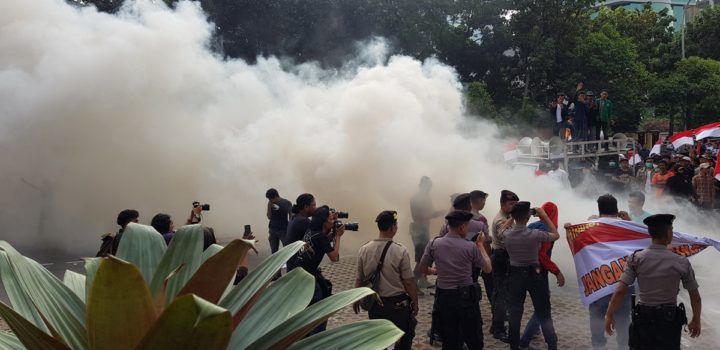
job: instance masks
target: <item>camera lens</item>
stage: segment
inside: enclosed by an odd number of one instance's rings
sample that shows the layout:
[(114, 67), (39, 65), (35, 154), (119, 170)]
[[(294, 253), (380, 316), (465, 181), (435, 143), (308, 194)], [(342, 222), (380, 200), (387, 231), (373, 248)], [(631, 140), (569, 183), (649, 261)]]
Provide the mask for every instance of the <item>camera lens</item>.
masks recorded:
[(336, 212), (338, 218), (342, 219), (346, 219), (349, 218), (349, 213), (347, 212), (343, 212), (337, 211), (339, 212)]
[(359, 229), (359, 224), (357, 223), (346, 223), (345, 226), (345, 230), (352, 231), (358, 231)]

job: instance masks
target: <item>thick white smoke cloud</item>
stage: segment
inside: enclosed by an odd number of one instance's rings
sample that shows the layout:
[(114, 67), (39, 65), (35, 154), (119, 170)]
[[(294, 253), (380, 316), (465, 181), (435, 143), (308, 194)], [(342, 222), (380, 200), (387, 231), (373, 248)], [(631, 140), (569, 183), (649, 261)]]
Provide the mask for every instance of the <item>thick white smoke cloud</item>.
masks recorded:
[[(240, 233), (243, 225), (250, 222), (264, 245), (264, 190), (273, 186), (290, 201), (303, 192), (315, 193), (319, 203), (350, 211), (361, 224), (361, 233), (348, 233), (345, 249), (349, 254), (375, 235), (373, 217), (383, 209), (399, 210), (402, 224), (399, 240), (408, 244), (409, 200), (423, 174), (433, 177), (436, 207), (448, 207), (450, 193), (481, 189), (491, 194), (485, 212), (491, 218), (497, 210), (499, 190), (508, 188), (537, 205), (550, 199), (560, 206), (560, 222), (579, 222), (596, 211), (595, 201), (579, 198), (547, 180), (506, 169), (499, 156), (503, 150), (496, 126), (464, 115), (461, 86), (453, 69), (432, 59), (422, 62), (403, 56), (387, 57), (383, 41), (373, 41), (358, 52), (358, 59), (339, 70), (324, 70), (312, 64), (294, 65), (276, 58), (261, 59), (253, 66), (239, 60), (224, 60), (207, 48), (213, 31), (197, 3), (180, 2), (174, 11), (148, 1), (130, 2), (118, 16), (99, 13), (92, 8), (75, 8), (59, 0), (4, 1), (0, 6), (0, 196), (0, 237), (18, 245), (94, 253), (100, 233), (115, 230), (114, 217), (121, 208), (138, 208), (144, 224), (157, 212), (169, 212), (178, 225), (183, 223), (193, 199), (212, 204), (205, 221), (225, 238)], [(554, 255), (569, 278), (565, 292), (575, 294), (574, 269), (566, 244), (560, 241)], [(688, 232), (707, 236), (713, 227), (703, 228), (703, 223), (684, 221), (679, 225)], [(716, 278), (718, 273), (698, 267), (702, 279)], [(710, 250), (694, 261), (705, 262), (718, 256)]]

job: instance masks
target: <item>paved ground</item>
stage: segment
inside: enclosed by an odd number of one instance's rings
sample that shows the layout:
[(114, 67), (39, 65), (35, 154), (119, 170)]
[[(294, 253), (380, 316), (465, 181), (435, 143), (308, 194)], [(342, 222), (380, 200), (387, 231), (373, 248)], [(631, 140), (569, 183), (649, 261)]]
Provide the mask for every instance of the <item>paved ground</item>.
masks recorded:
[[(558, 348), (577, 350), (590, 348), (587, 310), (578, 299), (575, 291), (561, 294), (557, 292), (551, 296), (551, 302), (553, 309), (553, 318), (555, 327), (559, 340)], [(353, 287), (356, 266), (354, 258), (347, 257), (336, 263), (326, 264), (323, 270), (324, 276), (333, 282), (333, 290), (338, 291), (345, 290)], [(425, 295), (420, 297), (420, 308), (413, 349), (439, 349), (438, 344), (430, 345), (426, 334), (430, 326), (430, 313), (433, 301), (433, 297), (427, 289)], [(508, 349), (509, 345), (492, 338), (488, 333), (491, 317), (489, 305), (484, 299), (481, 303), (481, 310), (485, 332), (485, 349)], [(356, 315), (351, 308), (346, 308), (330, 319), (328, 327), (330, 328), (351, 322), (367, 319), (367, 314), (363, 313)], [(710, 349), (718, 347), (712, 341), (717, 336), (706, 332), (708, 328), (705, 328), (702, 338), (696, 340), (688, 338), (683, 340), (683, 348)], [(543, 349), (547, 348), (541, 336), (534, 338), (531, 346)], [(523, 321), (523, 327), (530, 316), (532, 309), (528, 296)], [(614, 336), (608, 342), (608, 349), (616, 349)]]

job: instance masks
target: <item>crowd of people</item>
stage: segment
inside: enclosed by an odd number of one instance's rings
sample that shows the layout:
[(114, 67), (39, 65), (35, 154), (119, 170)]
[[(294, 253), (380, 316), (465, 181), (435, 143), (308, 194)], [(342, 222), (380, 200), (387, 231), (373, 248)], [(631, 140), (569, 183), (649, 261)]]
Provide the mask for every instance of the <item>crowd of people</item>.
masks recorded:
[(549, 111), (553, 121), (552, 125), (553, 133), (564, 140), (581, 141), (599, 140), (609, 137), (612, 124), (612, 119), (614, 104), (609, 98), (609, 91), (605, 89), (600, 90), (600, 94), (596, 97), (594, 92), (590, 90), (584, 90), (584, 85), (581, 81), (577, 86), (575, 91), (570, 97), (564, 93), (558, 93), (555, 100), (549, 103)]
[[(404, 332), (394, 349), (412, 349), (419, 308), (418, 297), (433, 288), (432, 325), (428, 332), (431, 342), (441, 342), (443, 349), (483, 349), (485, 333), (509, 345), (510, 349), (528, 349), (533, 338), (541, 333), (549, 349), (558, 349), (558, 338), (554, 327), (550, 297), (549, 275), (554, 275), (558, 286), (565, 286), (565, 276), (552, 259), (554, 244), (560, 237), (558, 220), (561, 208), (551, 201), (535, 207), (508, 189), (499, 194), (500, 209), (489, 221), (483, 212), (489, 194), (479, 190), (452, 194), (450, 211), (435, 208), (432, 199), (432, 180), (423, 176), (417, 192), (410, 201), (410, 236), (413, 242), (414, 266), (410, 251), (394, 240), (399, 231), (397, 211), (385, 210), (376, 216), (377, 238), (360, 247), (357, 256), (356, 287), (371, 287), (379, 299), (366, 298), (352, 306), (355, 312), (367, 311), (369, 319), (388, 319)], [(592, 348), (605, 349), (607, 334), (617, 333), (617, 349), (679, 349), (682, 320), (686, 310), (676, 307), (679, 282), (691, 293), (692, 317), (688, 327), (692, 337), (700, 334), (700, 296), (692, 268), (686, 258), (669, 252), (666, 248), (672, 239), (672, 215), (652, 215), (643, 210), (646, 193), (632, 190), (627, 199), (628, 211), (619, 211), (616, 197), (608, 193), (597, 198), (598, 212), (588, 219), (631, 220), (646, 223), (653, 245), (631, 257), (615, 292), (590, 304), (588, 312)], [(269, 241), (273, 254), (282, 245), (302, 241), (307, 244), (287, 262), (287, 271), (301, 267), (315, 278), (315, 289), (310, 304), (316, 303), (332, 295), (332, 282), (323, 276), (320, 265), (326, 255), (332, 263), (339, 260), (342, 240), (346, 227), (340, 219), (348, 216), (325, 205), (317, 206), (314, 195), (307, 193), (299, 195), (294, 204), (280, 196), (276, 189), (266, 191)], [(127, 224), (138, 222), (139, 212), (125, 209), (118, 215), (117, 222), (121, 229), (105, 247), (105, 254), (115, 254)], [(150, 224), (171, 245), (175, 225), (170, 215), (160, 213), (154, 216)], [(202, 219), (203, 205), (195, 202), (185, 224), (198, 224)], [(487, 329), (483, 325), (480, 306), (482, 302), (490, 304), (492, 322)], [(523, 331), (521, 326), (527, 294), (532, 300), (532, 314)], [(204, 227), (205, 249), (216, 242), (212, 229)], [(437, 234), (430, 234), (431, 221), (443, 217), (445, 222)], [(247, 259), (239, 269), (237, 282), (247, 275)], [(667, 174), (665, 159), (659, 161), (657, 174)], [(650, 195), (663, 196), (668, 187), (656, 187)], [(327, 327), (324, 322), (311, 331), (309, 335), (322, 331)], [(635, 290), (639, 303), (633, 306), (630, 297)], [(690, 161), (675, 166), (690, 170)], [(625, 182), (619, 182), (629, 190), (634, 188)], [(673, 318), (666, 317), (668, 310), (672, 311)], [(426, 276), (437, 276), (431, 283)], [(255, 239), (250, 232), (245, 239)]]

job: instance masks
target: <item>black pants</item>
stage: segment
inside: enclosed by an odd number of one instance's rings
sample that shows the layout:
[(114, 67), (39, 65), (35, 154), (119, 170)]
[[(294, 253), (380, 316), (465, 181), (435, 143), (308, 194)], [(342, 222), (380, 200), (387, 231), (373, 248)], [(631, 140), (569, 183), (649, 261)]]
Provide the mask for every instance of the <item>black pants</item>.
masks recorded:
[(417, 322), (412, 314), (412, 308), (410, 304), (410, 298), (404, 294), (399, 296), (382, 298), (383, 305), (381, 306), (377, 303), (369, 310), (368, 315), (370, 319), (385, 319), (390, 321), (402, 331), (406, 334), (396, 343), (395, 349), (402, 350), (410, 350), (412, 347), (412, 342), (415, 335), (415, 327)]
[(491, 260), (492, 264), (492, 271), (493, 287), (491, 300), (492, 308), (492, 329), (495, 331), (504, 331), (505, 323), (507, 320), (508, 282), (508, 278), (509, 256), (506, 250), (502, 249), (495, 249), (492, 254)]
[(458, 350), (462, 349), (463, 342), (471, 350), (483, 348), (482, 320), (479, 305), (479, 290), (472, 286), (468, 286), (457, 289), (437, 289), (436, 296), (436, 309), (438, 313), (439, 325), (437, 325), (442, 341), (442, 350)]
[(637, 350), (664, 349), (662, 350), (679, 350), (683, 325), (686, 321), (685, 310), (681, 310), (673, 305), (666, 307), (646, 307), (638, 304), (633, 314), (633, 320), (630, 326), (630, 349)]
[[(269, 230), (269, 236), (268, 238), (272, 254), (278, 251), (279, 247), (280, 244), (283, 238), (284, 233), (283, 231), (279, 231)], [(285, 245), (284, 241), (283, 243), (283, 247)]]
[(481, 277), (483, 281), (488, 302), (492, 303), (492, 296), (494, 288), (492, 273), (481, 273)]
[(551, 317), (551, 311), (549, 293), (549, 289), (547, 283), (547, 279), (543, 279), (538, 267), (515, 267), (511, 266), (509, 269), (509, 282), (510, 300), (509, 307), (510, 311), (509, 330), (510, 347), (512, 350), (519, 349), (520, 331), (520, 326), (523, 313), (526, 294), (530, 294), (535, 313), (538, 317), (543, 334), (550, 350), (557, 349), (557, 338), (555, 335), (554, 326)]

